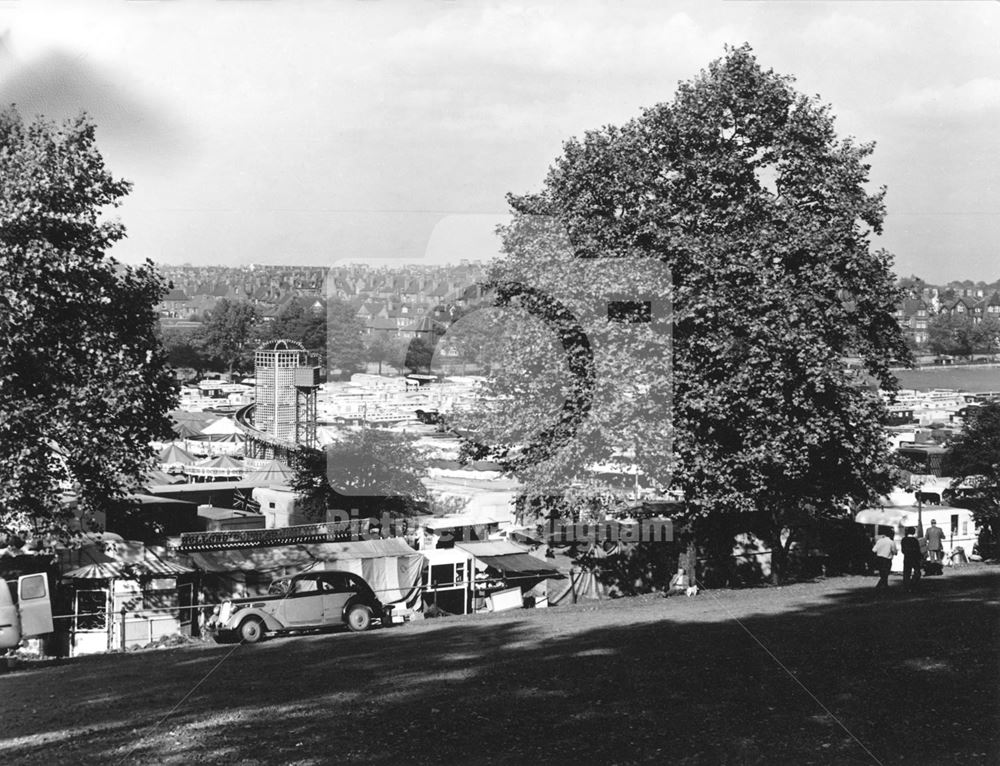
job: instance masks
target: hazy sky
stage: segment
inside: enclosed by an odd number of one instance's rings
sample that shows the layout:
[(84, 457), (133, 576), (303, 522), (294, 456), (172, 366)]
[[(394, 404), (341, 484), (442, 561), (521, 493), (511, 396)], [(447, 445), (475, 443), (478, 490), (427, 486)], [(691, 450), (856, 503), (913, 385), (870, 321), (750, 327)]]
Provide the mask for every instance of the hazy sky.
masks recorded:
[(328, 265), (344, 259), (446, 260), (487, 257), (496, 249), (491, 230), (506, 211), (504, 193), (537, 190), (562, 141), (591, 128), (623, 122), (645, 107), (671, 98), (676, 86), (723, 53), (724, 44), (750, 42), (763, 65), (797, 78), (797, 88), (833, 104), (840, 133), (878, 142), (871, 178), (889, 189), (886, 233), (880, 243), (896, 254), (897, 271), (930, 279), (1000, 279), (1000, 183), (1000, 4), (993, 2), (610, 2), (333, 1), (217, 2), (0, 2), (0, 97), (27, 112), (62, 117), (86, 108), (98, 124), (98, 138), (112, 171), (135, 182), (134, 192), (120, 211), (130, 237), (114, 251), (123, 260), (233, 264), (260, 262)]

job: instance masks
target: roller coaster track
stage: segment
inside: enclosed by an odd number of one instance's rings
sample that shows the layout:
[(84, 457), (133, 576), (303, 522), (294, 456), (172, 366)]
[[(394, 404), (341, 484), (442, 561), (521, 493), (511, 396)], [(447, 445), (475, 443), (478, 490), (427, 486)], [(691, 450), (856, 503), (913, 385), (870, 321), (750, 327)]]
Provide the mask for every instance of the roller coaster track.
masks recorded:
[(244, 431), (248, 439), (269, 445), (273, 448), (290, 454), (301, 449), (301, 445), (293, 441), (279, 439), (257, 428), (253, 422), (253, 414), (256, 404), (249, 404), (238, 410), (234, 416), (237, 423)]

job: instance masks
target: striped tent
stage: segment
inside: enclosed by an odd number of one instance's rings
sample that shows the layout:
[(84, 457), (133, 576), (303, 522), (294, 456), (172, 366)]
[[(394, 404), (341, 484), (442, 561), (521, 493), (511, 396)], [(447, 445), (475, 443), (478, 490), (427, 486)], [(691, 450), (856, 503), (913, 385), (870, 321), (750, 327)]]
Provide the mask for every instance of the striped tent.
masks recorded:
[(132, 579), (137, 576), (175, 576), (195, 571), (190, 568), (166, 561), (148, 557), (134, 562), (110, 561), (85, 565), (61, 575), (65, 578), (74, 579)]

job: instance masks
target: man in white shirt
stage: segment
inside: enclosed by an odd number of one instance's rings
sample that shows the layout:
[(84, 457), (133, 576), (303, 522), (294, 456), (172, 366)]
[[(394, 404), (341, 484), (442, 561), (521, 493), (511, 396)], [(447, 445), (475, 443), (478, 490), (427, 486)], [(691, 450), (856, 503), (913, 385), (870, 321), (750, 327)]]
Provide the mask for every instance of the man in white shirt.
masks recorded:
[(897, 551), (892, 531), (883, 528), (872, 549), (872, 551), (875, 555), (876, 564), (879, 575), (879, 580), (875, 587), (878, 590), (888, 587), (888, 578), (891, 568), (891, 562)]

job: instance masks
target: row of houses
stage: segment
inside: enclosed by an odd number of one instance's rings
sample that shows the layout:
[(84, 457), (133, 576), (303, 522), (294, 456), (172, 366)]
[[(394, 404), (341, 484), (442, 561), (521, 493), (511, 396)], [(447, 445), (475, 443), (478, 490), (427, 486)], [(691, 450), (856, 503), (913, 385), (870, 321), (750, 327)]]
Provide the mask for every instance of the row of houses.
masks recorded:
[(929, 339), (929, 326), (934, 317), (940, 315), (952, 317), (970, 317), (973, 324), (980, 324), (986, 319), (990, 318), (1000, 320), (1000, 293), (996, 291), (986, 296), (977, 297), (964, 295), (941, 301), (938, 297), (926, 297), (922, 295), (912, 295), (899, 302), (895, 308), (895, 317), (905, 336), (918, 345), (924, 345)]
[(328, 299), (336, 299), (350, 305), (366, 335), (381, 335), (406, 339), (440, 333), (461, 310), (482, 298), (482, 266), (466, 263), (455, 266), (406, 266), (378, 269), (360, 266), (348, 266), (332, 269), (276, 267), (256, 267), (245, 269), (226, 269), (218, 267), (163, 267), (164, 274), (173, 286), (158, 307), (161, 320), (168, 323), (202, 320), (221, 300), (248, 301), (257, 306), (264, 321), (272, 321), (295, 300), (306, 300), (317, 314), (326, 314)]

